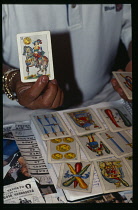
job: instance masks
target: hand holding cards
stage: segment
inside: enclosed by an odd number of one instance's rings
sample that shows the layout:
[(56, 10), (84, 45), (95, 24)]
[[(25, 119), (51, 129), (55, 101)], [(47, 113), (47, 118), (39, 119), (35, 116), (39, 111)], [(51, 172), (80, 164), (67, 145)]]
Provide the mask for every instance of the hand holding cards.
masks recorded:
[(114, 76), (118, 82), (120, 86), (121, 87), (128, 98), (130, 100), (132, 100), (132, 72), (118, 72), (114, 71), (112, 72)]
[(63, 92), (58, 85), (57, 81), (54, 78), (53, 63), (51, 45), (50, 31), (42, 31), (40, 32), (35, 32), (29, 33), (17, 34), (17, 40), (19, 56), (20, 70), (20, 77), (15, 83), (15, 91), (19, 104), (26, 107), (30, 109), (47, 109), (56, 108), (62, 105), (63, 101)]
[(52, 54), (51, 43), (50, 32), (48, 31), (43, 31), (41, 32), (35, 32), (29, 33), (17, 34), (17, 40), (19, 57), (20, 67), (21, 77), (21, 81), (24, 82), (32, 82), (36, 81), (39, 77), (43, 75), (47, 75), (48, 76), (50, 80), (54, 79), (53, 63)]

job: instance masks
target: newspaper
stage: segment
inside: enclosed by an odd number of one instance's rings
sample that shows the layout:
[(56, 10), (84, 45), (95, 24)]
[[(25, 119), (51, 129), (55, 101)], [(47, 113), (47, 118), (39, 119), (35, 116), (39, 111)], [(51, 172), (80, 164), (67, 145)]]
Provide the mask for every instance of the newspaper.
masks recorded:
[(4, 125), (3, 128), (3, 184), (6, 185), (14, 183), (20, 181), (24, 180), (29, 177), (31, 177), (31, 176), (28, 171), (26, 163), (20, 152), (20, 151), (16, 143), (13, 135), (11, 131), (13, 124), (9, 124), (11, 125)]
[[(56, 189), (55, 189), (50, 175), (44, 160), (42, 156), (41, 152), (36, 141), (35, 137), (32, 132), (31, 129), (29, 122), (20, 122), (22, 123), (17, 123), (13, 125), (12, 129), (12, 133), (20, 150), (20, 151), (26, 162), (28, 170), (32, 177), (36, 177), (35, 178), (40, 185), (43, 185), (42, 191), (44, 191), (44, 195), (45, 194), (54, 193), (56, 192)], [(47, 189), (46, 191), (46, 189), (44, 190), (44, 184)]]
[(45, 202), (37, 186), (34, 178), (31, 178), (29, 179), (5, 186), (4, 187), (4, 204), (26, 204), (41, 203), (45, 203)]

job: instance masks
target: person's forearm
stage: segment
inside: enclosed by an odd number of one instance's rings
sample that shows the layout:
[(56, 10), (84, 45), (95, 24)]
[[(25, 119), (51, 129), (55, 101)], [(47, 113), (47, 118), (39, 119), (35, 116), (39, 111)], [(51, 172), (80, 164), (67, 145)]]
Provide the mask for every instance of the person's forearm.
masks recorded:
[[(10, 69), (15, 69), (15, 71), (19, 72), (12, 78), (10, 86), (11, 86), (13, 92), (15, 92), (16, 83), (20, 78), (20, 74), (19, 70), (18, 70), (14, 67), (11, 66), (4, 63), (3, 64), (3, 75), (5, 73)], [(8, 77), (8, 81), (11, 77), (13, 72), (12, 72), (10, 73), (9, 73)]]
[(128, 54), (131, 61), (132, 59), (132, 41), (131, 41), (128, 48)]

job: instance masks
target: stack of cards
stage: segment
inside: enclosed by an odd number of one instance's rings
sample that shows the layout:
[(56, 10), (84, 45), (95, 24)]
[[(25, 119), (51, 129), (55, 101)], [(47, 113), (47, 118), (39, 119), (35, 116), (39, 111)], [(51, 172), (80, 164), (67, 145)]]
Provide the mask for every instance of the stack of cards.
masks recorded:
[[(59, 162), (61, 166), (57, 183), (57, 187), (65, 190), (92, 193), (92, 184), (94, 171), (97, 171), (103, 192), (119, 191), (132, 189), (132, 182), (131, 178), (132, 174), (132, 157), (132, 146), (133, 148), (132, 137), (127, 130), (132, 128), (132, 121), (131, 116), (125, 107), (121, 106), (116, 107), (105, 107), (97, 109), (103, 121), (104, 121), (106, 125), (105, 127), (94, 110), (90, 107), (60, 112), (53, 112), (36, 115), (32, 115), (31, 118), (33, 124), (32, 128), (35, 135), (34, 125), (38, 133), (47, 149), (47, 157), (48, 163), (55, 164)], [(87, 159), (81, 158), (81, 150), (85, 155)]]
[(47, 75), (48, 76), (50, 80), (54, 79), (53, 62), (52, 53), (51, 42), (50, 31), (40, 31), (42, 32), (37, 32), (27, 33), (17, 34), (17, 40), (19, 59), (20, 68), (21, 80), (23, 82), (35, 82), (39, 77), (43, 75)]

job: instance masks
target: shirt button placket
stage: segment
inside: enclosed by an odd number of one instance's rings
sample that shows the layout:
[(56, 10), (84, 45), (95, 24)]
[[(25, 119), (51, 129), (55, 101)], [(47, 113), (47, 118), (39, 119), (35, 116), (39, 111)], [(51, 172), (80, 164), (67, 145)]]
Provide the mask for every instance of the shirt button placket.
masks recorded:
[(74, 8), (76, 7), (76, 4), (72, 4), (71, 7)]

